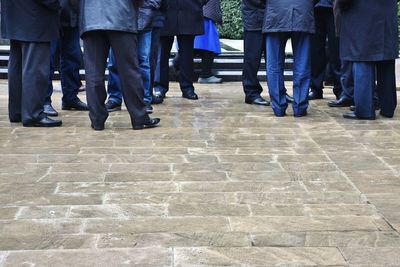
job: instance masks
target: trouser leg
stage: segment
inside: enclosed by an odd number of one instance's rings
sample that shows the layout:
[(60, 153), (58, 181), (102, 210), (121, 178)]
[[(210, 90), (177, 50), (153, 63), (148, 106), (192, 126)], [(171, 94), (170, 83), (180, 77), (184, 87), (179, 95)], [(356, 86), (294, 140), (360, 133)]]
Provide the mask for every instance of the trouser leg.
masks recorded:
[(181, 91), (184, 93), (190, 93), (194, 91), (193, 81), (194, 71), (194, 47), (193, 49), (194, 43), (194, 35), (178, 35), (177, 38), (179, 47), (180, 63), (179, 80)]
[(156, 79), (156, 76), (159, 77), (159, 70), (158, 63), (159, 65), (160, 45), (160, 40), (161, 28), (157, 27), (154, 27), (152, 31), (151, 43), (150, 62), (151, 73), (150, 88), (150, 92), (152, 96), (153, 94), (154, 83)]
[(60, 67), (61, 83), (63, 95), (62, 99), (63, 103), (70, 103), (76, 101), (78, 98), (78, 92), (81, 85), (81, 81), (79, 72), (81, 63), (81, 53), (79, 29), (78, 27), (63, 27), (62, 35), (60, 40)]
[(107, 97), (105, 86), (105, 72), (110, 46), (107, 35), (104, 31), (92, 31), (84, 34), (83, 37), (85, 51), (84, 55), (86, 78), (86, 89), (89, 112), (89, 116), (94, 127), (103, 127), (108, 116), (108, 112), (105, 105), (105, 101)]
[(10, 121), (16, 122), (21, 120), (21, 110), (22, 88), (22, 51), (21, 42), (12, 40), (10, 42), (10, 54), (8, 68), (8, 82), (9, 96), (8, 103), (9, 117)]
[(311, 48), (312, 51), (311, 56), (311, 89), (318, 92), (322, 92), (323, 88), (323, 84), (327, 63), (326, 46), (327, 34), (327, 30), (325, 17), (325, 13), (323, 8), (315, 8), (315, 14), (316, 34), (312, 35)]
[(138, 55), (138, 43), (136, 34), (125, 32), (110, 31), (106, 34), (108, 35), (115, 58), (119, 75), (121, 79), (122, 91), (124, 101), (130, 115), (132, 125), (136, 124), (147, 123), (150, 119), (146, 110), (146, 106), (144, 100), (144, 90), (142, 78), (140, 73)]
[(353, 99), (354, 95), (354, 88), (353, 73), (353, 69), (352, 62), (348, 61), (344, 61), (342, 62), (341, 71), (341, 76), (340, 81), (341, 79), (341, 85), (343, 90), (342, 93), (345, 97), (349, 99)]
[(310, 86), (311, 80), (311, 61), (310, 59), (311, 35), (307, 33), (293, 33), (292, 36), (293, 53), (294, 59), (294, 68), (293, 72), (294, 76), (293, 81), (293, 96), (294, 100), (293, 105), (294, 115), (301, 115), (305, 113), (308, 107), (308, 91)]
[(144, 88), (144, 99), (145, 103), (149, 104), (152, 102), (151, 87), (151, 65), (150, 67), (151, 39), (152, 35), (151, 31), (145, 31), (147, 32), (142, 32), (138, 34), (138, 50), (139, 66), (142, 79)]
[(395, 75), (395, 60), (391, 60), (387, 61), (377, 62), (377, 90), (380, 106), (380, 113), (384, 116), (389, 117), (393, 117), (397, 104), (396, 78)]
[(375, 62), (353, 62), (354, 88), (354, 100), (356, 108), (355, 114), (361, 118), (375, 118), (375, 110), (373, 101), (375, 86)]
[(52, 102), (51, 97), (53, 93), (53, 84), (54, 72), (56, 69), (56, 62), (59, 61), (55, 58), (60, 56), (60, 51), (59, 53), (60, 47), (60, 40), (56, 40), (51, 42), (51, 46), (50, 51), (51, 51), (50, 62), (50, 71), (47, 89), (45, 97), (45, 104), (51, 104)]
[(269, 91), (270, 96), (272, 105), (274, 112), (277, 116), (283, 116), (288, 106), (286, 98), (286, 91), (284, 83), (284, 71), (285, 51), (286, 43), (288, 39), (287, 34), (283, 33), (267, 33), (266, 37), (267, 51), (267, 76)]
[(22, 109), (22, 122), (28, 123), (41, 120), (45, 115), (43, 112), (43, 108), (50, 71), (50, 42), (42, 42), (38, 43), (32, 42), (22, 42), (22, 49), (22, 101), (21, 105)]
[(117, 70), (117, 68), (113, 51), (112, 52), (111, 48), (108, 56), (108, 63), (107, 67), (109, 72), (107, 86), (108, 99), (120, 105), (122, 104), (122, 87), (119, 74)]
[(205, 50), (199, 50), (202, 62), (201, 65), (202, 69), (200, 75), (201, 78), (208, 78), (214, 75), (212, 73), (213, 62), (214, 64), (215, 55), (213, 52)]
[(242, 83), (246, 98), (250, 100), (253, 100), (260, 96), (263, 90), (258, 78), (258, 73), (263, 52), (266, 46), (265, 36), (263, 35), (261, 31), (244, 31), (244, 56), (243, 77), (243, 81)]
[(159, 63), (159, 77), (155, 79), (155, 87), (160, 87), (166, 93), (169, 89), (169, 58), (172, 47), (174, 41), (174, 37), (172, 36), (164, 36), (160, 38), (161, 46), (161, 47)]

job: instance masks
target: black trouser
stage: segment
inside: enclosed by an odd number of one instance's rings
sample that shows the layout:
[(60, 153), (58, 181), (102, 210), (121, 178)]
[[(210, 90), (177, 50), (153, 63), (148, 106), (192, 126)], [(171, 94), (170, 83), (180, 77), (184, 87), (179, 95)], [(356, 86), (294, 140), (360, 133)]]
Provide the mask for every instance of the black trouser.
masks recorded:
[(101, 31), (91, 31), (84, 34), (83, 37), (85, 51), (84, 55), (86, 76), (86, 88), (88, 105), (90, 110), (89, 115), (93, 126), (98, 127), (103, 126), (108, 116), (108, 112), (105, 106), (105, 101), (107, 97), (107, 93), (105, 87), (105, 71), (110, 48), (112, 48), (116, 62), (118, 72), (121, 79), (123, 99), (130, 115), (132, 124), (140, 124), (148, 121), (149, 118), (146, 112), (146, 106), (143, 99), (144, 94), (144, 90), (139, 68), (137, 46), (137, 38), (136, 34), (119, 31), (110, 31), (105, 30)]
[(201, 58), (201, 70), (200, 77), (203, 78), (208, 78), (212, 76), (213, 76), (212, 69), (215, 57), (216, 56), (214, 52), (209, 51), (205, 50), (197, 49), (195, 50), (195, 54), (198, 54)]
[(266, 57), (266, 44), (265, 37), (261, 31), (244, 31), (244, 55), (243, 78), (243, 86), (245, 94), (247, 99), (253, 100), (260, 96), (263, 90), (258, 78), (258, 73), (262, 56)]
[[(194, 48), (193, 50), (195, 36), (191, 35), (178, 35), (177, 37), (179, 48), (180, 61), (179, 62), (180, 66), (179, 77), (180, 88), (183, 93), (189, 93), (194, 91), (193, 81), (194, 71), (194, 65), (193, 61), (194, 55)], [(155, 81), (155, 87), (161, 87), (164, 92), (168, 91), (169, 87), (169, 58), (172, 47), (174, 40), (174, 36), (162, 36), (161, 39), (160, 69), (160, 75), (159, 79)]]
[(43, 107), (50, 70), (50, 42), (26, 42), (11, 40), (9, 66), (8, 72), (9, 90), (9, 117), (11, 121), (18, 121), (22, 120), (23, 123), (27, 123), (40, 120), (45, 116), (43, 112)]
[[(311, 84), (311, 88), (316, 91), (322, 91), (328, 60), (334, 76), (334, 87), (340, 90), (341, 86), (340, 82), (341, 64), (339, 56), (339, 41), (336, 35), (333, 10), (332, 8), (315, 8), (315, 15), (316, 33), (312, 36), (311, 59), (311, 73), (312, 77)], [(329, 59), (326, 51), (326, 43), (328, 45)]]

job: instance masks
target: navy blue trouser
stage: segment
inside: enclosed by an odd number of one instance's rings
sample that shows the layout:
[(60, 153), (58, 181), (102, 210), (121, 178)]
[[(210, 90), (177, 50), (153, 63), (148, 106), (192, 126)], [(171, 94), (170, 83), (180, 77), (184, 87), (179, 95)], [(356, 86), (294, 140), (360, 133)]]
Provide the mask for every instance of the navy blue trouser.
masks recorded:
[(62, 101), (65, 103), (70, 103), (77, 100), (78, 91), (81, 85), (81, 81), (79, 71), (82, 61), (80, 42), (79, 27), (62, 27), (62, 33), (60, 39), (51, 43), (51, 57), (50, 74), (45, 101), (45, 104), (50, 104), (53, 91), (53, 87), (52, 82), (55, 68), (56, 55), (60, 55), (60, 73), (62, 90), (63, 94)]
[[(326, 72), (327, 63), (329, 62), (334, 78), (334, 87), (340, 89), (341, 85), (340, 83), (341, 65), (339, 54), (339, 40), (336, 35), (333, 10), (332, 8), (319, 7), (315, 9), (315, 15), (316, 33), (312, 36), (311, 51), (312, 49), (311, 60), (311, 88), (316, 91), (322, 91)], [(328, 52), (326, 49), (326, 45), (328, 45)]]
[(290, 37), (292, 41), (294, 61), (293, 74), (293, 95), (294, 99), (293, 106), (294, 115), (303, 115), (306, 111), (308, 107), (308, 95), (311, 79), (311, 65), (310, 54), (311, 34), (302, 32), (279, 32), (275, 33), (267, 33), (266, 37), (267, 49), (267, 75), (269, 92), (274, 112), (278, 117), (284, 115), (288, 105), (286, 97), (286, 91), (284, 81), (285, 51), (286, 43)]
[(380, 114), (386, 117), (393, 117), (397, 104), (396, 80), (395, 73), (395, 60), (387, 60), (389, 61), (367, 62), (353, 62), (354, 86), (354, 98), (356, 109), (355, 113), (358, 117), (365, 118), (375, 118), (374, 96), (375, 86), (380, 104)]

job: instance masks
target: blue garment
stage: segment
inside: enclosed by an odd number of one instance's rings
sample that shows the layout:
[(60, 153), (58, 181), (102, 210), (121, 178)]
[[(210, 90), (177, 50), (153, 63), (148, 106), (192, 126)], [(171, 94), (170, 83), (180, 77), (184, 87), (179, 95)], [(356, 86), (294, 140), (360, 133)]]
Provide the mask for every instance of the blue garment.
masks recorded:
[(219, 34), (216, 24), (210, 19), (206, 18), (204, 18), (204, 26), (205, 34), (201, 35), (195, 37), (194, 45), (194, 49), (198, 49), (203, 50), (210, 51), (216, 54), (217, 55), (221, 54), (221, 47), (220, 43)]
[(63, 94), (62, 101), (64, 103), (70, 103), (77, 100), (78, 89), (81, 87), (81, 81), (79, 72), (81, 64), (81, 52), (79, 31), (78, 27), (73, 28), (69, 27), (63, 27), (62, 30), (63, 34), (59, 40), (51, 42), (51, 61), (50, 74), (46, 96), (45, 100), (45, 104), (50, 104), (53, 91), (53, 87), (52, 82), (55, 69), (55, 58), (59, 50), (60, 60), (60, 73), (62, 90)]
[[(152, 97), (150, 85), (151, 78), (150, 63), (150, 57), (151, 41), (152, 31), (144, 31), (146, 32), (141, 32), (137, 35), (138, 41), (138, 51), (139, 65), (141, 76), (143, 81), (144, 89), (144, 102), (148, 104), (152, 103)], [(122, 102), (122, 92), (121, 87), (122, 87), (120, 79), (113, 54), (110, 49), (108, 68), (109, 72), (108, 83), (108, 88), (107, 90), (109, 99), (119, 104), (123, 103)]]
[(280, 32), (276, 33), (267, 33), (266, 37), (267, 49), (267, 74), (269, 91), (273, 109), (275, 114), (280, 117), (284, 115), (288, 105), (286, 98), (286, 91), (284, 81), (285, 49), (288, 38), (291, 38), (292, 42), (294, 56), (293, 87), (293, 95), (294, 99), (293, 106), (294, 115), (302, 115), (307, 111), (308, 105), (308, 92), (311, 80), (311, 63), (310, 56), (311, 34), (300, 32)]
[(368, 62), (353, 62), (354, 84), (354, 98), (356, 109), (355, 114), (361, 118), (375, 118), (375, 110), (373, 98), (374, 98), (375, 80), (377, 83), (377, 91), (380, 104), (380, 113), (387, 117), (393, 117), (397, 104), (396, 80), (395, 75), (395, 60), (388, 60), (390, 61)]
[(341, 74), (341, 83), (343, 91), (342, 90), (342, 95), (349, 99), (353, 99), (354, 95), (354, 90), (353, 71), (352, 62), (348, 61), (342, 61)]

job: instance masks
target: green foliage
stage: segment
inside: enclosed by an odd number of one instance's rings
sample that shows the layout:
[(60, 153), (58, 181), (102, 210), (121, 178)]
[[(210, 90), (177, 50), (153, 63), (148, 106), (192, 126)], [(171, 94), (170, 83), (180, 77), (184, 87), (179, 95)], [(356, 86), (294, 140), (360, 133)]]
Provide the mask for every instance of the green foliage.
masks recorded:
[(241, 13), (241, 0), (221, 0), (221, 5), (223, 12), (223, 25), (220, 29), (220, 38), (237, 39), (241, 39), (243, 34), (243, 29)]

